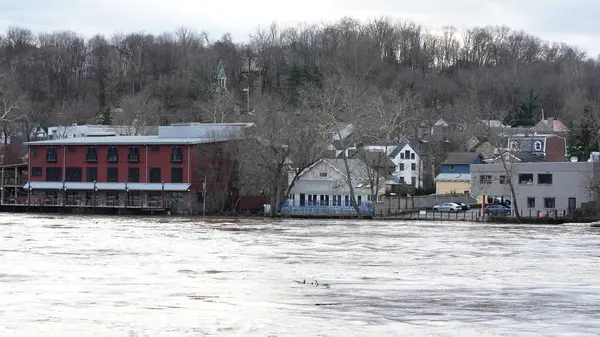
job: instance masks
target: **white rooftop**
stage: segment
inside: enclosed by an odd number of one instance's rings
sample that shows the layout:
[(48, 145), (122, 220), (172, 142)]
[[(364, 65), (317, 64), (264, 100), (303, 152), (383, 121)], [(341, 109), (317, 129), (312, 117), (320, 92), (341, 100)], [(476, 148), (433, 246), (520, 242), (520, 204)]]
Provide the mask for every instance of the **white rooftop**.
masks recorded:
[(187, 144), (197, 144), (240, 139), (244, 138), (246, 129), (255, 125), (251, 123), (188, 123), (184, 124), (174, 124), (167, 126), (159, 126), (158, 135), (148, 136), (93, 136), (36, 141), (24, 143), (27, 145), (119, 145), (117, 144), (132, 145)]

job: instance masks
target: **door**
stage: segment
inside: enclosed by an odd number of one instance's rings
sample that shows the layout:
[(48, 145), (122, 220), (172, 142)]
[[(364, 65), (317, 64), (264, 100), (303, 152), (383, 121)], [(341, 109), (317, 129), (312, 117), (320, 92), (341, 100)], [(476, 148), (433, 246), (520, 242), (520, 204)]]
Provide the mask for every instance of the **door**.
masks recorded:
[(576, 208), (576, 198), (572, 197), (568, 199), (568, 203), (569, 213), (573, 212)]

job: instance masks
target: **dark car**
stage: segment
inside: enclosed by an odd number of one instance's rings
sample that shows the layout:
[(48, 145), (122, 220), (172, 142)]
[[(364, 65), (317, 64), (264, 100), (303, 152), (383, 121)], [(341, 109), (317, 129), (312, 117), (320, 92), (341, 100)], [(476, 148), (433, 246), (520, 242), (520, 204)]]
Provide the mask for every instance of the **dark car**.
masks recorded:
[(485, 210), (486, 215), (509, 215), (512, 213), (512, 209), (509, 207), (504, 206), (499, 204), (491, 204), (493, 205), (488, 205)]
[(470, 205), (464, 203), (460, 203), (461, 209), (464, 211), (466, 211), (470, 209), (471, 208)]

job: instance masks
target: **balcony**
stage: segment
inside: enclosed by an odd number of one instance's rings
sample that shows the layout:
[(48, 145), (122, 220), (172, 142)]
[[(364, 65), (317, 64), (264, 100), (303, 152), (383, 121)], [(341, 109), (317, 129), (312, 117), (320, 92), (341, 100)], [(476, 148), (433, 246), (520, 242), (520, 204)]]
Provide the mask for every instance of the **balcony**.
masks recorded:
[(91, 163), (96, 163), (97, 161), (97, 154), (95, 153), (87, 153), (86, 156), (86, 162)]
[(139, 159), (139, 154), (130, 154), (132, 153), (128, 154), (128, 162), (131, 163), (139, 163), (140, 157)]

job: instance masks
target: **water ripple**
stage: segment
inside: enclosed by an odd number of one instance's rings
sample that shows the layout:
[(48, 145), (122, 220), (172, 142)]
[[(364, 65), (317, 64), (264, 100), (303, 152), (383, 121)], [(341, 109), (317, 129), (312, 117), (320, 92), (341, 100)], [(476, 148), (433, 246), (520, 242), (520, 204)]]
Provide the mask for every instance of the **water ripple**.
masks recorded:
[(0, 218), (0, 300), (0, 336), (213, 336), (217, 335), (254, 336), (534, 336), (545, 335), (592, 336), (600, 332), (600, 252), (600, 231), (584, 226), (523, 226), (472, 224), (461, 222), (404, 222), (243, 219), (172, 218), (16, 215), (2, 214)]

